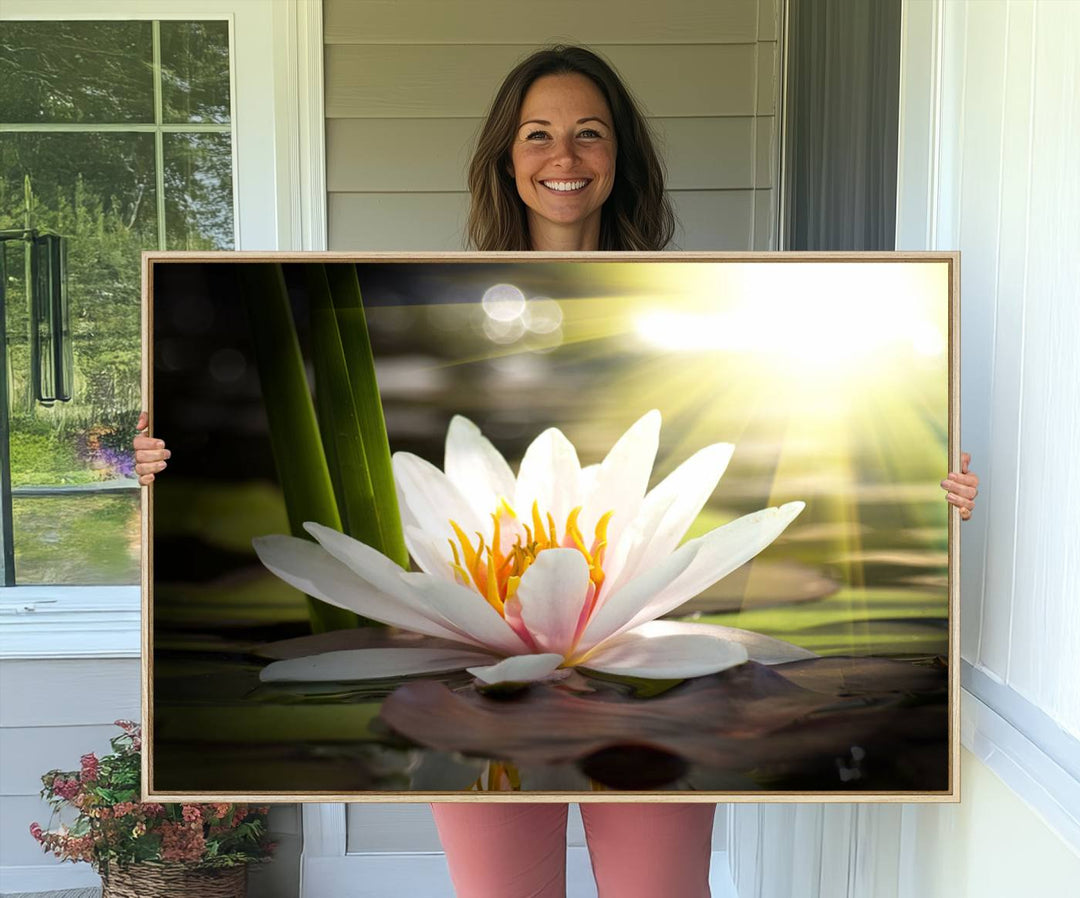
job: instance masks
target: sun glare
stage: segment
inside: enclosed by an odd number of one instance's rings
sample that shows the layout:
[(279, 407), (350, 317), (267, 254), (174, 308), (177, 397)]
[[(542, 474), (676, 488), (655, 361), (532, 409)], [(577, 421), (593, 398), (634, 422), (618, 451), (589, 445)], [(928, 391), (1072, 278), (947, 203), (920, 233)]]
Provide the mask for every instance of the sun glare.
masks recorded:
[(935, 316), (940, 306), (926, 300), (941, 295), (932, 290), (941, 274), (923, 266), (877, 264), (797, 266), (779, 263), (740, 266), (741, 270), (723, 269), (724, 282), (705, 283), (703, 279), (717, 276), (717, 268), (686, 271), (677, 287), (704, 298), (692, 308), (678, 302), (641, 310), (634, 320), (635, 332), (646, 344), (669, 351), (743, 353), (774, 357), (780, 362), (806, 369), (828, 370), (849, 369), (891, 355), (941, 356), (946, 350), (946, 323)]

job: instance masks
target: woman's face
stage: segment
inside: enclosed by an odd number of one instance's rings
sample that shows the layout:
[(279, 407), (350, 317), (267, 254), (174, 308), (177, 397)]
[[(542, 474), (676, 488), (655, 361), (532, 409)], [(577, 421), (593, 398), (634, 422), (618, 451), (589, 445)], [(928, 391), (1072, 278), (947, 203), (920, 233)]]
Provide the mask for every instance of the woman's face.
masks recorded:
[(601, 208), (611, 192), (615, 175), (616, 145), (612, 116), (602, 93), (590, 79), (580, 74), (559, 74), (540, 77), (530, 86), (521, 105), (518, 128), (511, 148), (511, 164), (518, 192), (527, 209), (530, 231), (535, 244), (538, 230), (584, 227), (598, 234)]

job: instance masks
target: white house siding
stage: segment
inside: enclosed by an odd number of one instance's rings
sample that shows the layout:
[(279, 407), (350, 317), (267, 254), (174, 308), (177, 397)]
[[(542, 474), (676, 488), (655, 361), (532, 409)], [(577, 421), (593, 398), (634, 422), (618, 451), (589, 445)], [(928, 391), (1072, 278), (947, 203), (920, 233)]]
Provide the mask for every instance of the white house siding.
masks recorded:
[(434, 0), (327, 0), (324, 6), (328, 220), (330, 250), (463, 250), (466, 207), (465, 173), (475, 137), (496, 87), (511, 66), (537, 47), (557, 42), (589, 44), (612, 61), (648, 112), (668, 168), (668, 184), (680, 223), (674, 242), (687, 250), (775, 249), (777, 195), (774, 188), (779, 87), (779, 0), (676, 0), (662, 5), (642, 0), (560, 1), (542, 4), (493, 0), (450, 3)]
[(87, 659), (0, 660), (0, 800), (0, 893), (36, 890), (35, 883), (49, 888), (98, 882), (88, 865), (64, 865), (53, 874), (48, 871), (58, 863), (44, 853), (28, 832), (31, 821), (48, 824), (51, 808), (39, 798), (40, 775), (51, 769), (78, 769), (80, 756), (91, 751), (102, 753), (110, 751), (109, 739), (121, 732), (111, 724), (116, 719), (138, 719), (140, 715), (139, 660), (131, 658)]

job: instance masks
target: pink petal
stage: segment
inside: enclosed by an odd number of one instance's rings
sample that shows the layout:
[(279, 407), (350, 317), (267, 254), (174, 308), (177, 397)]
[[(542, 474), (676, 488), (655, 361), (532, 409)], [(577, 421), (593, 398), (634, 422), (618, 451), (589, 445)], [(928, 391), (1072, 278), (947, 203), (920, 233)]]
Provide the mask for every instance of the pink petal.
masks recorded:
[(550, 549), (539, 553), (535, 561), (524, 573), (516, 592), (522, 620), (540, 651), (564, 653), (570, 651), (583, 604), (590, 585), (589, 568), (583, 555), (577, 549)]

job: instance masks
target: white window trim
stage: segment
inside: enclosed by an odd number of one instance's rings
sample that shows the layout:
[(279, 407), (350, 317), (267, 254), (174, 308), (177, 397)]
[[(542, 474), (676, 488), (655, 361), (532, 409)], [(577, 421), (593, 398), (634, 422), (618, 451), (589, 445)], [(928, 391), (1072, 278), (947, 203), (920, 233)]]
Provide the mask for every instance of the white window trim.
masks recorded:
[[(106, 20), (211, 18), (229, 20), (232, 55), (233, 144), (237, 250), (325, 250), (326, 244), (325, 142), (324, 138), (322, 0), (50, 0), (5, 0), (0, 7), (0, 20)], [(140, 646), (140, 588), (136, 586), (43, 586), (0, 587), (0, 658), (138, 657)]]

